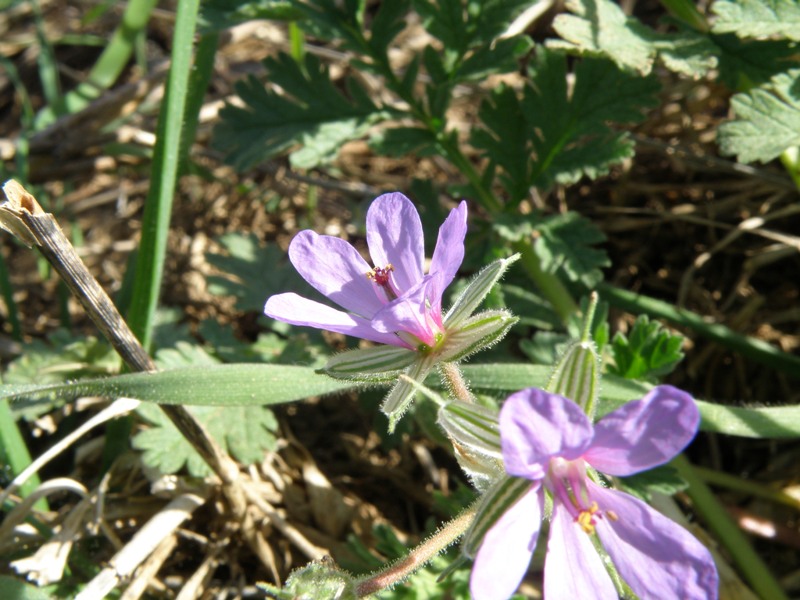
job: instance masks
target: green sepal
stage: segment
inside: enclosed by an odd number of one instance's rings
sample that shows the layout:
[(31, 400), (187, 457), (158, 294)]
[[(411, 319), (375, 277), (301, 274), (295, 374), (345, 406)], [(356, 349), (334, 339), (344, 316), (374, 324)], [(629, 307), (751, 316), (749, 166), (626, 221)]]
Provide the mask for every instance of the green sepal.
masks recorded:
[(556, 364), (546, 387), (547, 391), (571, 399), (581, 407), (591, 419), (596, 410), (599, 393), (599, 359), (594, 342), (590, 341), (578, 341), (569, 346)]
[[(417, 391), (416, 387), (404, 378), (400, 378), (385, 399), (381, 407), (382, 411), (389, 417), (389, 433), (393, 432), (397, 423), (412, 401)], [(412, 363), (406, 372), (407, 377), (416, 382), (422, 382), (435, 365), (435, 360), (430, 357), (423, 357)]]
[(346, 351), (333, 356), (319, 372), (338, 379), (354, 381), (375, 382), (390, 381), (396, 379), (397, 375), (420, 356), (417, 352), (397, 346), (382, 345), (368, 348)]
[(442, 407), (439, 411), (437, 422), (449, 437), (453, 445), (455, 457), (476, 488), (482, 491), (503, 472), (502, 456), (498, 418), (499, 414), (497, 410), (472, 403), (468, 403), (456, 400)]
[(499, 425), (499, 413), (497, 409), (493, 409), (477, 404), (456, 400), (449, 403), (440, 409), (437, 421), (450, 438), (456, 440), (463, 445), (467, 446), (484, 455), (498, 460), (502, 460)]
[(444, 318), (444, 324), (446, 329), (456, 328), (474, 312), (506, 271), (508, 267), (519, 259), (520, 254), (515, 254), (505, 259), (500, 259), (489, 264), (477, 274), (458, 297)]
[(493, 310), (483, 312), (466, 319), (458, 328), (448, 329), (446, 338), (438, 357), (439, 362), (455, 362), (496, 343), (504, 337), (508, 331), (519, 319), (506, 310)]
[(357, 596), (356, 591), (357, 586), (354, 576), (338, 568), (330, 561), (319, 561), (315, 561), (291, 573), (282, 589), (277, 588), (267, 583), (258, 583), (257, 587), (270, 596), (279, 600), (315, 600), (323, 598), (334, 600), (356, 600)]

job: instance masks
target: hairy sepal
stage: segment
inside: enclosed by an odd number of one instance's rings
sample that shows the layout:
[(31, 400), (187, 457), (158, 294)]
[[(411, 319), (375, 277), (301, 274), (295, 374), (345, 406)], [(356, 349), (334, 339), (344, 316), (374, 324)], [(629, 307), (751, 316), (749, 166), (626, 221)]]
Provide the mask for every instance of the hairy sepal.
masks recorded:
[(338, 379), (375, 383), (395, 380), (400, 373), (419, 357), (419, 353), (408, 349), (395, 346), (378, 346), (374, 347), (346, 351), (333, 356), (319, 372)]
[(456, 328), (474, 312), (506, 271), (508, 267), (519, 259), (520, 254), (515, 254), (505, 259), (500, 259), (489, 264), (477, 274), (458, 297), (444, 318), (445, 329)]
[[(406, 378), (400, 378), (384, 400), (381, 409), (389, 417), (389, 433), (393, 432), (397, 423), (412, 402), (417, 391), (416, 387)], [(430, 357), (423, 357), (412, 363), (406, 372), (407, 377), (413, 381), (422, 382), (435, 366), (435, 360)]]
[(498, 410), (457, 400), (449, 403), (440, 409), (437, 421), (451, 440), (457, 461), (479, 491), (485, 490), (503, 471), (498, 418)]
[(438, 359), (442, 362), (456, 362), (478, 351), (491, 346), (501, 340), (509, 330), (519, 319), (506, 310), (492, 310), (480, 313), (469, 318), (462, 322), (458, 328), (448, 329), (445, 342)]

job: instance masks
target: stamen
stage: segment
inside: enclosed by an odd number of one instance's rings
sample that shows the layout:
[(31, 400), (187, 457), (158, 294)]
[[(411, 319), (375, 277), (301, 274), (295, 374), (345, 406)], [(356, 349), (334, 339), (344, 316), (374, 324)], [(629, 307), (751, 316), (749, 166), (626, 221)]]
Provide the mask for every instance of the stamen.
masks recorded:
[(366, 277), (374, 282), (381, 287), (385, 287), (389, 285), (390, 274), (394, 269), (393, 265), (390, 263), (383, 267), (376, 267), (366, 273)]
[(366, 277), (383, 289), (388, 300), (391, 301), (398, 297), (398, 293), (392, 283), (390, 275), (394, 270), (394, 266), (390, 263), (383, 267), (376, 267), (366, 273)]
[(597, 502), (592, 502), (591, 506), (587, 509), (582, 510), (575, 519), (575, 520), (586, 534), (593, 534), (595, 531), (596, 520), (595, 516), (599, 509)]

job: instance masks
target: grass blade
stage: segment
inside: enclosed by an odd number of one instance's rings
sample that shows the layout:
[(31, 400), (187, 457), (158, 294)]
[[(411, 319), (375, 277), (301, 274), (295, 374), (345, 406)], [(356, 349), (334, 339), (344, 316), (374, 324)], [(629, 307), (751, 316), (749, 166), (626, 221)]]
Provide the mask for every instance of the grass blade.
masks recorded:
[(145, 347), (149, 348), (152, 338), (152, 331), (163, 273), (163, 267), (174, 192), (178, 175), (181, 134), (189, 87), (189, 78), (192, 68), (192, 49), (200, 0), (188, 0), (178, 3), (171, 67), (165, 96), (158, 122), (156, 144), (154, 150), (151, 185), (144, 210), (141, 240), (136, 265), (133, 293), (129, 315), (129, 325)]

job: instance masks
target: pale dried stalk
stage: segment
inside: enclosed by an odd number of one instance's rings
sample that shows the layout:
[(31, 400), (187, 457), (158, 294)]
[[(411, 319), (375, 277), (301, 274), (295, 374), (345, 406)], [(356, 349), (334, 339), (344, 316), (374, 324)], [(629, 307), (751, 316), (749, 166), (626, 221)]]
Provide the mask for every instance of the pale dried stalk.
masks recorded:
[[(0, 228), (7, 230), (29, 246), (37, 246), (82, 304), (92, 320), (132, 370), (142, 372), (157, 370), (155, 364), (128, 326), (109, 297), (88, 270), (60, 228), (52, 214), (45, 213), (34, 197), (17, 182), (11, 179), (2, 187), (9, 201), (0, 204)], [(224, 493), (230, 505), (233, 519), (240, 524), (242, 535), (256, 555), (269, 567), (275, 565), (271, 550), (258, 529), (258, 519), (248, 507), (248, 501), (259, 508), (304, 554), (318, 558), (324, 554), (283, 520), (274, 510), (264, 510), (264, 502), (246, 488), (244, 481), (239, 478), (239, 465), (225, 453), (208, 434), (202, 424), (182, 405), (159, 405), (187, 440), (221, 480)]]
[(112, 419), (125, 414), (133, 410), (139, 405), (140, 401), (128, 398), (120, 398), (85, 422), (35, 459), (22, 471), (16, 476), (0, 495), (0, 506), (4, 503), (6, 499), (32, 476), (48, 463), (69, 447), (81, 437), (92, 429)]
[(194, 510), (205, 503), (206, 497), (194, 494), (184, 494), (174, 499), (162, 510), (149, 520), (117, 554), (109, 561), (109, 565), (96, 575), (76, 597), (76, 600), (99, 600), (103, 598), (121, 582), (131, 576), (136, 568), (167, 538), (185, 521), (190, 518)]
[[(156, 366), (122, 317), (109, 297), (88, 270), (66, 237), (52, 214), (45, 212), (33, 196), (14, 180), (10, 180), (2, 187), (8, 200), (0, 205), (0, 227), (10, 232), (30, 246), (37, 246), (83, 306), (91, 319), (131, 369), (138, 372), (155, 371)], [(239, 472), (238, 466), (210, 437), (203, 426), (185, 407), (178, 405), (159, 405), (179, 430), (222, 481), (235, 514), (243, 515), (245, 507), (244, 496), (239, 485), (235, 485)]]
[(136, 573), (133, 580), (121, 595), (119, 600), (137, 600), (146, 593), (148, 587), (154, 584), (156, 575), (163, 565), (166, 560), (171, 557), (178, 543), (178, 534), (172, 533), (169, 537), (165, 538), (143, 563)]

